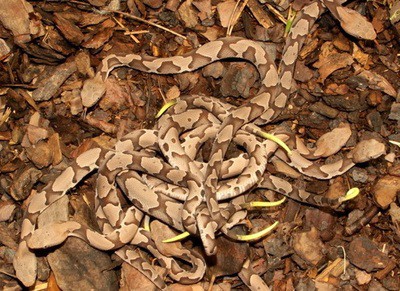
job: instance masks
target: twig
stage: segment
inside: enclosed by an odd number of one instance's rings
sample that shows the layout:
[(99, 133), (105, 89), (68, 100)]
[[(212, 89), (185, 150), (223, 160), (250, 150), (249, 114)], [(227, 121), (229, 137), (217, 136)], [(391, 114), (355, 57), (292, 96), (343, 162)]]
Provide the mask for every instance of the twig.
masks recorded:
[[(267, 3), (266, 4), (266, 5), (269, 11), (277, 17), (282, 23), (286, 25), (287, 21), (283, 15), (276, 9), (271, 5)], [(291, 8), (290, 6), (289, 14), (291, 14)]]
[[(126, 31), (129, 32), (129, 29), (126, 27), (118, 20), (113, 16), (112, 18), (113, 18), (116, 23)], [(129, 34), (129, 35), (132, 39), (134, 42), (139, 43), (140, 43), (139, 39), (136, 38), (133, 34)]]
[(236, 3), (235, 7), (231, 15), (228, 23), (227, 36), (230, 36), (233, 30), (233, 28), (238, 20), (244, 9), (249, 1), (250, 0), (244, 0), (244, 1), (239, 9), (238, 8), (240, 1), (241, 0), (238, 0)]
[(126, 35), (135, 35), (140, 34), (149, 33), (149, 30), (140, 30), (136, 31), (127, 31), (123, 34)]
[(107, 12), (119, 14), (128, 18), (130, 18), (137, 21), (142, 22), (149, 25), (159, 28), (173, 34), (186, 40), (187, 38), (184, 36), (167, 28), (150, 21), (144, 19), (130, 14), (128, 13), (118, 11), (114, 11), (106, 9)]

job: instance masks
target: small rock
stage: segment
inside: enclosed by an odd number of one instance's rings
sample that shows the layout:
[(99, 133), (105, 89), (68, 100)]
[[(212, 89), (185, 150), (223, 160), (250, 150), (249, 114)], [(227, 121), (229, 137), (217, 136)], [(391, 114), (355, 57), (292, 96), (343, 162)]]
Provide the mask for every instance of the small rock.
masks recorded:
[(390, 175), (386, 175), (378, 180), (373, 189), (374, 197), (375, 200), (378, 206), (384, 209), (388, 207), (391, 203), (395, 201), (397, 194), (400, 190), (400, 177), (392, 176)]
[(302, 259), (315, 266), (324, 258), (323, 250), (325, 247), (322, 241), (320, 240), (318, 232), (316, 228), (312, 227), (310, 231), (298, 233), (293, 233), (293, 247), (298, 256), (300, 256)]
[(368, 124), (375, 132), (380, 132), (383, 124), (383, 121), (381, 116), (380, 113), (374, 110), (374, 111), (371, 112), (366, 116)]
[(371, 281), (372, 277), (371, 274), (368, 273), (364, 271), (356, 269), (355, 271), (355, 275), (358, 285), (363, 285), (367, 284)]
[(359, 268), (368, 272), (376, 271), (376, 270), (384, 268), (388, 261), (387, 255), (381, 252), (378, 248), (373, 241), (366, 237), (358, 237), (351, 242), (347, 253), (349, 261)]
[(247, 98), (250, 94), (250, 89), (254, 84), (258, 78), (258, 74), (253, 66), (247, 63), (236, 63), (229, 66), (229, 67), (221, 82), (221, 92), (223, 96), (227, 96), (242, 97)]
[(354, 167), (351, 172), (352, 177), (355, 182), (358, 182), (363, 183), (367, 182), (368, 178), (368, 173), (366, 169), (357, 167)]
[(391, 107), (391, 110), (389, 115), (389, 119), (400, 121), (400, 103), (393, 103)]

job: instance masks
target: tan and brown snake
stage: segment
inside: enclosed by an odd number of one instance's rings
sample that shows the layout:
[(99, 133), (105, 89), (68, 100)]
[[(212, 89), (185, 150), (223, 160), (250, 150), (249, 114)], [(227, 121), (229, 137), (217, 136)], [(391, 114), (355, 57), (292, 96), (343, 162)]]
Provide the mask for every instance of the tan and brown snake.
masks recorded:
[[(140, 225), (146, 214), (181, 232), (186, 231), (200, 237), (207, 255), (216, 254), (215, 235), (221, 233), (235, 239), (235, 235), (230, 233), (230, 228), (239, 223), (246, 217), (246, 211), (239, 205), (244, 202), (242, 194), (253, 188), (268, 188), (296, 200), (319, 206), (334, 207), (341, 203), (342, 199), (331, 200), (297, 189), (281, 178), (265, 173), (267, 163), (271, 157), (279, 158), (305, 175), (320, 179), (329, 179), (345, 172), (355, 164), (352, 153), (332, 164), (319, 164), (313, 161), (327, 157), (339, 151), (349, 138), (351, 133), (349, 124), (342, 124), (331, 133), (327, 133), (323, 138), (336, 140), (329, 149), (323, 141), (312, 151), (290, 132), (276, 129), (275, 136), (286, 142), (291, 148), (290, 155), (273, 142), (262, 138), (262, 130), (257, 126), (272, 122), (285, 107), (292, 86), (294, 65), (305, 38), (323, 9), (322, 2), (314, 1), (303, 8), (294, 22), (278, 69), (263, 47), (257, 42), (237, 37), (224, 38), (208, 43), (185, 55), (166, 58), (157, 58), (132, 54), (122, 56), (111, 55), (104, 59), (95, 78), (86, 82), (82, 92), (84, 105), (90, 108), (104, 93), (104, 81), (115, 67), (124, 66), (149, 73), (174, 74), (195, 70), (213, 62), (229, 58), (243, 59), (253, 64), (259, 72), (261, 83), (260, 92), (245, 105), (235, 107), (212, 97), (192, 95), (182, 98), (162, 116), (153, 130), (137, 130), (126, 135), (110, 150), (95, 147), (78, 156), (74, 162), (32, 199), (23, 221), (20, 244), (14, 260), (17, 277), (27, 286), (32, 286), (36, 277), (36, 258), (33, 250), (58, 245), (69, 236), (79, 237), (100, 250), (114, 250), (124, 260), (134, 266), (155, 283), (158, 288), (165, 289), (165, 282), (145, 260), (135, 251), (137, 246), (145, 248), (155, 256), (171, 278), (182, 283), (191, 284), (202, 279), (206, 269), (205, 259), (194, 250), (188, 250), (179, 245), (170, 252), (161, 249), (148, 230)], [(98, 173), (96, 189), (96, 214), (102, 233), (97, 232), (71, 221), (36, 229), (36, 218), (50, 205), (64, 195), (88, 174), (97, 169)], [(253, 290), (264, 290), (267, 285), (251, 270), (247, 261), (239, 276)], [(209, 140), (213, 140), (212, 150), (207, 164), (197, 158), (203, 144)], [(235, 158), (225, 159), (225, 152), (232, 143), (245, 150)], [(132, 205), (124, 210), (117, 194), (117, 187), (121, 188)], [(341, 6), (337, 1), (324, 0), (325, 5), (332, 11)], [(376, 152), (368, 158), (376, 158), (384, 152), (384, 146), (378, 142)], [(191, 266), (189, 270), (180, 266), (180, 260)]]

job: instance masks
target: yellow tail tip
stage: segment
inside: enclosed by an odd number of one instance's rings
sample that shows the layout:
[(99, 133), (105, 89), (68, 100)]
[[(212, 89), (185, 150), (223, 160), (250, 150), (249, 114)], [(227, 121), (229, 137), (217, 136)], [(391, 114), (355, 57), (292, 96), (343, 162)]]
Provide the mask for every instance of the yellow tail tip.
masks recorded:
[(276, 143), (280, 146), (290, 155), (292, 152), (288, 146), (282, 140), (275, 136), (271, 134), (264, 132), (260, 132), (260, 135), (264, 138), (268, 139)]
[(165, 243), (169, 243), (176, 242), (182, 240), (190, 235), (190, 233), (186, 231), (187, 232), (184, 232), (174, 237), (167, 239), (166, 239), (161, 242)]
[(285, 202), (286, 198), (287, 197), (283, 197), (281, 200), (275, 201), (267, 201), (269, 202), (263, 201), (254, 201), (246, 203), (241, 204), (241, 208), (242, 207), (246, 209), (264, 207), (273, 207), (278, 206)]
[(236, 236), (237, 240), (242, 241), (248, 241), (257, 240), (268, 234), (273, 230), (276, 228), (279, 223), (277, 220), (275, 223), (268, 227), (258, 232), (253, 234), (243, 235), (238, 235)]
[(166, 111), (172, 106), (176, 104), (177, 102), (176, 100), (172, 100), (168, 102), (163, 105), (156, 115), (155, 118), (158, 118)]
[(360, 189), (356, 187), (354, 188), (352, 188), (348, 190), (346, 194), (343, 198), (342, 200), (343, 202), (346, 201), (353, 199), (359, 195), (360, 191)]

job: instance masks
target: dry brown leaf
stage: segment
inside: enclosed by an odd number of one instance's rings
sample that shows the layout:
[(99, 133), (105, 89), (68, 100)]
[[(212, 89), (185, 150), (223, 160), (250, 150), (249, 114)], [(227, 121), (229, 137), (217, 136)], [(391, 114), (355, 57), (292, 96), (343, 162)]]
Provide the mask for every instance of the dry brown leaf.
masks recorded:
[(323, 83), (327, 77), (335, 71), (350, 65), (354, 62), (353, 58), (350, 54), (346, 53), (338, 53), (331, 42), (327, 42), (322, 45), (320, 54), (319, 59), (313, 66), (319, 69), (320, 76), (318, 80), (319, 82)]
[(358, 38), (370, 40), (374, 40), (376, 37), (376, 33), (374, 29), (372, 23), (368, 22), (366, 18), (357, 12), (353, 10), (346, 7), (338, 6), (337, 9), (339, 20), (343, 29), (349, 34)]
[(231, 17), (231, 15), (234, 10), (236, 3), (235, 1), (229, 0), (228, 1), (222, 2), (217, 5), (217, 9), (219, 18), (221, 23), (221, 26), (225, 28), (228, 27), (229, 21)]
[(187, 0), (189, 1), (186, 1), (179, 7), (178, 12), (181, 19), (184, 23), (186, 28), (194, 28), (199, 24), (198, 20), (197, 13), (194, 9), (191, 4), (191, 1)]

